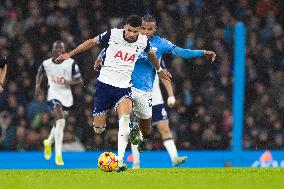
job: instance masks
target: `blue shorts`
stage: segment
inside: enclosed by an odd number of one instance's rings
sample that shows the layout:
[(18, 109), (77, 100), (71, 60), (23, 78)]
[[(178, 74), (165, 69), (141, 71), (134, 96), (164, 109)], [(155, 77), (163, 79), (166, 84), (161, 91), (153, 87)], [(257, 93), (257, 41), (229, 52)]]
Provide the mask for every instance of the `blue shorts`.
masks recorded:
[(63, 106), (61, 102), (60, 101), (56, 99), (52, 99), (52, 100), (47, 101), (48, 106), (50, 107), (50, 111), (51, 111), (57, 106), (61, 106), (64, 112), (68, 112), (70, 109), (70, 107)]
[(152, 124), (155, 125), (159, 122), (161, 121), (168, 120), (167, 112), (166, 112), (164, 104), (157, 104), (159, 105), (154, 105), (152, 108)]
[(106, 113), (106, 111), (114, 107), (115, 108), (117, 107), (121, 100), (125, 98), (126, 97), (132, 99), (131, 96), (131, 88), (120, 88), (109, 85), (101, 82), (97, 80), (96, 87), (96, 91), (94, 99), (94, 103), (93, 116), (98, 116), (102, 114)]

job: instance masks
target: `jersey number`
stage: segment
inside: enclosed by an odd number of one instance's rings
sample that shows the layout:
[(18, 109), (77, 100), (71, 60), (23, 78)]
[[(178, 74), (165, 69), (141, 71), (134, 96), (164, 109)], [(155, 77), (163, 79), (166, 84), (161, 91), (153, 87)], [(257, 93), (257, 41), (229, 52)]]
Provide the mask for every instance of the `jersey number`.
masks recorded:
[(152, 107), (152, 98), (148, 100), (149, 103), (149, 107)]

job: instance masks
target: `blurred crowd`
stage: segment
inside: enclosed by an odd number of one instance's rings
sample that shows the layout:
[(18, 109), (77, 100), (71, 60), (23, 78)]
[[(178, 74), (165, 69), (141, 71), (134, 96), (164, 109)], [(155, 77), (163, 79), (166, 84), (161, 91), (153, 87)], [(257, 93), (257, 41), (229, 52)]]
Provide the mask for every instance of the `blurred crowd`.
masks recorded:
[[(54, 41), (59, 39), (64, 41), (70, 50), (85, 40), (93, 37), (111, 27), (121, 27), (124, 23), (124, 18), (132, 13), (141, 15), (149, 13), (155, 16), (158, 21), (158, 34), (183, 48), (214, 50), (217, 54), (217, 59), (214, 64), (210, 64), (210, 60), (203, 58), (187, 60), (170, 56), (164, 57), (168, 68), (174, 77), (173, 81), (177, 102), (176, 108), (168, 109), (170, 124), (178, 149), (231, 149), (232, 123), (233, 43), (233, 28), (237, 21), (242, 20), (246, 25), (247, 34), (246, 65), (247, 70), (246, 85), (246, 111), (243, 135), (243, 149), (284, 149), (284, 56), (283, 13), (284, 3), (280, 0), (227, 0), (223, 1), (201, 0), (93, 0), (52, 0), (40, 1), (32, 0), (26, 1), (2, 0), (0, 4), (0, 54), (9, 57), (8, 73), (4, 93), (0, 95), (0, 150), (14, 150), (21, 151), (42, 149), (42, 142), (48, 135), (53, 123), (52, 118), (45, 103), (46, 94), (34, 95), (35, 77), (38, 68), (42, 61), (51, 56), (51, 46)], [(75, 57), (83, 76), (84, 86), (74, 86), (73, 91), (75, 102), (68, 116), (65, 129), (63, 151), (75, 151), (113, 149), (117, 149), (117, 132), (118, 126), (116, 113), (110, 110), (107, 122), (107, 130), (101, 135), (95, 134), (92, 128), (92, 120), (93, 96), (96, 90), (94, 86), (98, 73), (94, 72), (92, 68), (100, 48), (92, 49)], [(164, 149), (158, 132), (153, 127), (153, 135), (147, 147), (149, 149)], [(46, 83), (43, 88), (47, 89)]]

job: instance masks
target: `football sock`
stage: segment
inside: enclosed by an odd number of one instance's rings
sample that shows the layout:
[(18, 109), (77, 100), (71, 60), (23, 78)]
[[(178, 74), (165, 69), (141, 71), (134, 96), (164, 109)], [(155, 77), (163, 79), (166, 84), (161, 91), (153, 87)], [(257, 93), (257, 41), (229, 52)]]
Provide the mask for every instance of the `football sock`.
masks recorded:
[(170, 156), (171, 160), (173, 160), (173, 158), (178, 156), (176, 146), (173, 139), (171, 138), (167, 138), (169, 139), (164, 139), (163, 143), (168, 152)]
[(65, 125), (65, 119), (60, 119), (56, 121), (55, 136), (54, 134), (55, 138), (55, 150), (57, 157), (58, 155), (61, 156), (62, 154), (62, 150), (63, 136), (63, 132)]
[(118, 140), (118, 161), (121, 162), (123, 160), (125, 151), (128, 143), (129, 136), (130, 130), (129, 125), (130, 119), (129, 121), (130, 116), (128, 115), (124, 115), (120, 117), (119, 122)]
[(55, 126), (53, 126), (50, 132), (49, 136), (47, 140), (49, 145), (53, 144), (54, 142)]
[(136, 163), (140, 163), (140, 154), (137, 148), (137, 145), (135, 145), (131, 144), (132, 155), (133, 159), (133, 163), (135, 164)]

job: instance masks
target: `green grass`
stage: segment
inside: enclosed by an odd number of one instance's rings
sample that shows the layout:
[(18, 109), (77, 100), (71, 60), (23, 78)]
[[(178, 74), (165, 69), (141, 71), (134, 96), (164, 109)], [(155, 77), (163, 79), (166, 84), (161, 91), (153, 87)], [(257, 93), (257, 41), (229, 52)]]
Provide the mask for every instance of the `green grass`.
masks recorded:
[(103, 189), (108, 188), (117, 189), (124, 188), (122, 189), (130, 188), (134, 189), (141, 188), (145, 189), (160, 188), (164, 189), (168, 188), (175, 189), (181, 188), (196, 189), (202, 188), (207, 189), (280, 189), (284, 189), (284, 169), (278, 168), (231, 168), (209, 169), (192, 169), (175, 168), (171, 169), (151, 169), (129, 170), (123, 173), (105, 173), (96, 169), (48, 170), (4, 170), (0, 171), (0, 189), (20, 189), (24, 188), (33, 189), (42, 189), (40, 188), (54, 189), (58, 188), (63, 189)]

